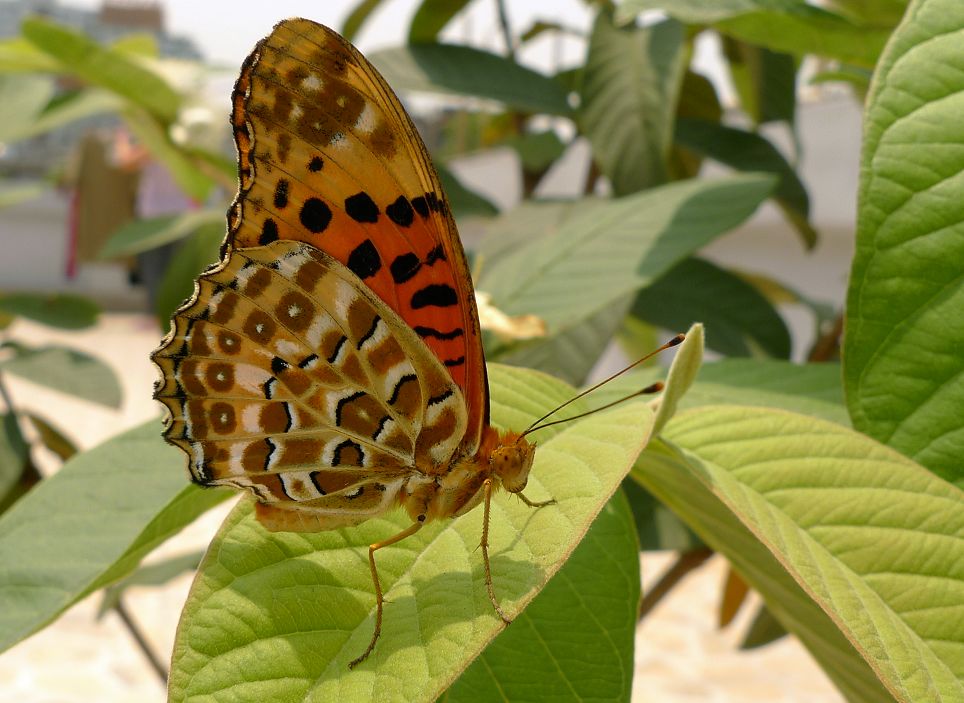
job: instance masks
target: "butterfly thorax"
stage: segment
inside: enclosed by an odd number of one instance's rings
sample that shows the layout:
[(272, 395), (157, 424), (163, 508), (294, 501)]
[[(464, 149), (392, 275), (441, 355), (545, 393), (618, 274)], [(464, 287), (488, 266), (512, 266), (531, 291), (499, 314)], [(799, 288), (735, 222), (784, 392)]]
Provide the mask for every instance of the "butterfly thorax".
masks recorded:
[(518, 432), (502, 432), (491, 427), (486, 427), (478, 450), (474, 453), (456, 457), (438, 473), (410, 483), (401, 493), (399, 500), (414, 520), (430, 521), (435, 519), (454, 517), (464, 514), (478, 505), (483, 498), (483, 483), (491, 477), (509, 492), (518, 493), (525, 488), (534, 457), (536, 445), (530, 443)]

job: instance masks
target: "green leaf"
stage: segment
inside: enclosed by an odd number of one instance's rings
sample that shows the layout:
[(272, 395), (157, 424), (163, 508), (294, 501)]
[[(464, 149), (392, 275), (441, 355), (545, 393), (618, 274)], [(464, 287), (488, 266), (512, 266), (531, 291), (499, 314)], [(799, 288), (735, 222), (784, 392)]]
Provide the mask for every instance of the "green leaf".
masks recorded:
[(199, 203), (206, 201), (214, 186), (214, 181), (200, 169), (188, 150), (183, 149), (172, 142), (166, 128), (149, 114), (139, 109), (128, 107), (122, 114), (126, 124), (144, 147), (170, 171), (172, 177), (184, 193)]
[[(258, 525), (246, 500), (229, 516), (207, 554), (183, 612), (174, 651), (170, 688), (171, 701), (193, 701), (230, 691), (233, 700), (434, 700), (503, 628), (487, 599), (479, 550), (482, 510), (474, 510), (456, 519), (433, 522), (398, 545), (379, 551), (378, 562), (387, 600), (381, 638), (369, 659), (351, 672), (346, 664), (364, 650), (373, 630), (374, 592), (365, 557), (368, 545), (408, 526), (411, 520), (398, 509), (355, 527), (320, 533), (269, 533)], [(647, 439), (652, 414), (637, 404), (575, 423), (559, 433), (544, 429), (526, 492), (534, 501), (553, 496), (558, 503), (534, 511), (510, 496), (499, 494), (493, 502), (490, 536), (494, 585), (499, 599), (510, 616), (518, 615), (562, 565), (608, 500)], [(572, 389), (540, 373), (489, 365), (495, 422), (521, 427), (571, 395)]]
[(21, 36), (0, 40), (0, 72), (5, 74), (16, 73), (56, 73), (60, 71), (60, 66), (58, 62)]
[[(697, 381), (680, 402), (680, 409), (689, 409), (711, 404), (731, 403), (760, 407), (774, 407), (811, 415), (844, 425), (849, 425), (842, 392), (840, 366), (829, 363), (803, 365), (774, 360), (726, 359), (702, 365)], [(586, 400), (594, 407), (600, 407), (663, 378), (666, 372), (660, 368), (646, 369), (630, 373), (604, 386)]]
[(184, 453), (162, 442), (160, 423), (154, 419), (68, 461), (60, 471), (40, 483), (0, 517), (0, 652), (40, 629), (85, 595), (130, 573), (145, 554), (231, 494), (226, 491), (201, 489), (187, 484)]
[(656, 499), (630, 476), (623, 480), (622, 488), (630, 504), (635, 524), (641, 552), (666, 550), (684, 552), (705, 546), (701, 539), (693, 532), (670, 510)]
[(0, 370), (54, 390), (109, 407), (119, 408), (122, 400), (121, 387), (116, 375), (110, 366), (91, 355), (62, 346), (52, 345), (36, 348), (20, 348), (15, 356), (0, 363)]
[(128, 588), (135, 586), (161, 586), (184, 573), (196, 570), (204, 554), (202, 550), (172, 557), (159, 562), (140, 566), (128, 576), (104, 589), (102, 600), (98, 608), (98, 618), (102, 617), (106, 612), (118, 605)]
[(353, 42), (358, 32), (369, 17), (385, 0), (362, 0), (354, 8), (344, 22), (341, 32), (344, 38), (350, 42)]
[(422, 91), (463, 95), (493, 100), (524, 112), (568, 115), (570, 111), (566, 92), (555, 80), (494, 54), (465, 46), (441, 44), (419, 44), (376, 52), (368, 57), (396, 91)]
[(0, 498), (5, 497), (20, 479), (29, 457), (29, 448), (23, 436), (19, 426), (17, 416), (12, 412), (0, 413)]
[(964, 494), (901, 455), (850, 429), (805, 416), (769, 409), (732, 406), (709, 406), (678, 415), (664, 430), (663, 437), (673, 445), (652, 445), (636, 464), (634, 477), (687, 521), (710, 546), (727, 556), (742, 576), (762, 594), (775, 617), (801, 639), (849, 701), (950, 701), (964, 698), (964, 649), (959, 626), (964, 598)]
[(796, 103), (796, 77), (797, 63), (792, 55), (776, 52), (727, 37), (723, 45), (733, 83), (739, 93), (741, 106), (754, 123), (758, 125), (776, 121), (794, 122)]
[(701, 323), (694, 323), (687, 332), (685, 338), (676, 350), (667, 375), (664, 391), (649, 404), (656, 410), (653, 426), (654, 434), (658, 434), (677, 411), (679, 403), (692, 385), (698, 374), (702, 364), (704, 345), (703, 327)]
[(667, 161), (673, 135), (673, 124), (685, 63), (685, 49), (682, 25), (673, 20), (643, 27), (630, 26), (619, 28), (613, 24), (611, 12), (603, 10), (597, 16), (590, 40), (578, 120), (592, 147), (594, 159), (611, 183), (615, 195), (623, 195), (661, 184), (667, 180)]
[(627, 500), (620, 490), (605, 506), (565, 565), (508, 629), (494, 640), (439, 699), (441, 703), (505, 700), (585, 701), (589, 700), (630, 701), (634, 667), (633, 652), (640, 588), (639, 549)]
[(213, 209), (206, 209), (174, 215), (132, 220), (115, 230), (100, 253), (101, 258), (106, 259), (127, 256), (147, 251), (184, 238), (202, 227), (217, 224), (223, 231), (225, 217), (223, 212)]
[(34, 16), (25, 19), (21, 27), (23, 36), (44, 52), (58, 61), (63, 71), (76, 76), (90, 83), (107, 89), (141, 107), (166, 124), (172, 123), (177, 115), (181, 100), (179, 94), (163, 79), (155, 73), (142, 67), (133, 61), (123, 52), (103, 47), (85, 35), (46, 19)]
[(65, 433), (43, 418), (33, 413), (25, 412), (24, 414), (31, 422), (38, 434), (41, 442), (46, 448), (58, 456), (61, 461), (66, 461), (78, 452), (77, 448), (73, 441), (68, 438)]
[(544, 318), (552, 335), (571, 328), (660, 277), (676, 263), (748, 217), (771, 190), (775, 180), (768, 176), (748, 175), (712, 181), (703, 179), (684, 181), (613, 200), (587, 198), (571, 204), (559, 229), (530, 233), (529, 242), (482, 272), (478, 288), (492, 293), (495, 305), (509, 314), (532, 313)]
[(498, 214), (498, 209), (489, 200), (468, 188), (446, 167), (437, 164), (436, 169), (450, 207), (457, 218), (474, 216), (481, 217), (488, 217)]
[(680, 262), (654, 283), (638, 293), (632, 307), (632, 315), (664, 329), (673, 330), (681, 329), (695, 320), (704, 320), (707, 328), (707, 342), (710, 348), (728, 356), (751, 356), (756, 349), (777, 358), (789, 358), (791, 349), (791, 342), (789, 332), (783, 320), (766, 298), (742, 279), (706, 260), (692, 257)]
[(123, 104), (119, 97), (105, 90), (88, 87), (68, 94), (59, 96), (17, 134), (18, 140), (49, 133), (78, 121), (98, 115), (120, 112)]
[(413, 44), (435, 41), (438, 34), (458, 12), (462, 10), (472, 0), (422, 0), (416, 11), (409, 28), (408, 43)]
[(765, 604), (759, 606), (755, 616), (740, 645), (741, 650), (751, 650), (771, 643), (781, 638), (787, 634), (786, 628), (776, 619)]
[(174, 311), (193, 295), (195, 280), (204, 269), (217, 262), (220, 246), (224, 238), (224, 224), (219, 221), (201, 226), (180, 246), (165, 272), (158, 289), (155, 310), (164, 331), (166, 332)]
[(543, 339), (537, 339), (501, 350), (493, 357), (503, 363), (538, 369), (575, 385), (582, 385), (624, 319), (631, 303), (631, 296), (625, 296), (581, 322)]
[(38, 75), (0, 74), (0, 102), (4, 107), (4, 118), (0, 124), (0, 142), (8, 143), (19, 139), (23, 133), (28, 131), (30, 126), (54, 95), (55, 83), (52, 77)]
[(530, 132), (512, 137), (504, 141), (503, 145), (512, 149), (517, 153), (524, 171), (536, 173), (543, 172), (561, 157), (566, 150), (566, 146), (553, 130), (549, 129), (544, 131)]
[(710, 24), (723, 33), (770, 50), (800, 55), (814, 54), (866, 66), (873, 66), (890, 33), (889, 28), (856, 24), (843, 17), (800, 0), (717, 0), (711, 3), (700, 0), (627, 0), (621, 4), (617, 19), (623, 21), (647, 10), (660, 9), (682, 22), (694, 24)]
[(698, 120), (682, 119), (677, 122), (675, 137), (677, 143), (699, 154), (713, 159), (740, 171), (773, 173), (779, 180), (774, 197), (796, 228), (808, 249), (815, 246), (817, 235), (809, 221), (809, 198), (805, 187), (794, 169), (770, 141), (758, 134), (730, 127), (717, 123)]
[(96, 304), (84, 297), (68, 294), (17, 293), (18, 294), (0, 294), (0, 313), (23, 317), (48, 326), (63, 329), (82, 329), (90, 327), (96, 323), (100, 310)]
[(857, 246), (848, 290), (844, 363), (847, 402), (855, 427), (911, 457), (944, 478), (964, 486), (964, 414), (964, 283), (959, 266), (964, 259), (964, 152), (955, 146), (964, 140), (964, 130), (958, 117), (964, 106), (964, 52), (958, 36), (964, 28), (964, 5), (950, 0), (913, 3), (882, 58), (866, 109), (858, 210)]

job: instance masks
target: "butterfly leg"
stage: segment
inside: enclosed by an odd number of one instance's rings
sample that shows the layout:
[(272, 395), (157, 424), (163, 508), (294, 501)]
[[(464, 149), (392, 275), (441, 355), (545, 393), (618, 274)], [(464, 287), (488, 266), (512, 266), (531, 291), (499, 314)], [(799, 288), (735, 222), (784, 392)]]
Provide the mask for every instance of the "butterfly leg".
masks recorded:
[(421, 529), (424, 524), (424, 516), (419, 516), (420, 520), (416, 522), (401, 532), (386, 540), (370, 545), (369, 550), (369, 557), (370, 569), (376, 596), (376, 619), (374, 631), (369, 645), (361, 655), (349, 663), (349, 669), (352, 669), (365, 660), (373, 650), (380, 635), (383, 612), (383, 593), (377, 571), (375, 559), (375, 552), (380, 549), (396, 543), (414, 534)]
[(552, 498), (544, 501), (532, 501), (526, 497), (522, 492), (514, 494), (524, 503), (528, 506), (534, 508), (538, 508), (543, 507), (557, 503), (556, 499)]
[(511, 621), (502, 609), (495, 596), (494, 592), (488, 548), (488, 539), (491, 497), (493, 491), (494, 479), (490, 477), (483, 482), (484, 496), (484, 501), (483, 524), (481, 544), (485, 576), (485, 582), (489, 599), (495, 610), (505, 624), (510, 625)]

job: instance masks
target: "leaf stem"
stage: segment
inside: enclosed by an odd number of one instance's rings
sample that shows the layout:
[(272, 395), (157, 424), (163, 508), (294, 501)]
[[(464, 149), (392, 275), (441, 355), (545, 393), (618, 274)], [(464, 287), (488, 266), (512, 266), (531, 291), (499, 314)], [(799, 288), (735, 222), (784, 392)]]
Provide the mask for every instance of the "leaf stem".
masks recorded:
[(167, 669), (151, 648), (137, 625), (132, 618), (122, 600), (118, 599), (118, 601), (113, 607), (114, 611), (119, 615), (123, 623), (130, 633), (153, 669), (165, 687), (167, 685), (168, 675)]
[(642, 620), (686, 575), (700, 566), (716, 552), (708, 548), (700, 548), (679, 555), (674, 564), (661, 576), (659, 580), (644, 596), (640, 603), (638, 619)]

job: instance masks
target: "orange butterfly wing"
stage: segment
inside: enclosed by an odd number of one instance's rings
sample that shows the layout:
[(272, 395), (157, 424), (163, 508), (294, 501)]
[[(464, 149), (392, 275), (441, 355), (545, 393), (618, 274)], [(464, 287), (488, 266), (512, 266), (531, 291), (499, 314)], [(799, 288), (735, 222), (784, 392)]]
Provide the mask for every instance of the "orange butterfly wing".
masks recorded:
[(306, 241), (344, 264), (412, 328), (447, 369), (464, 394), (469, 422), (460, 449), (473, 454), (488, 423), (488, 389), (475, 299), (467, 262), (436, 172), (422, 140), (396, 95), (368, 60), (334, 31), (305, 19), (292, 19), (279, 23), (246, 60), (234, 89), (232, 122), (239, 155), (240, 190), (229, 212), (228, 248), (253, 247), (280, 239)]

